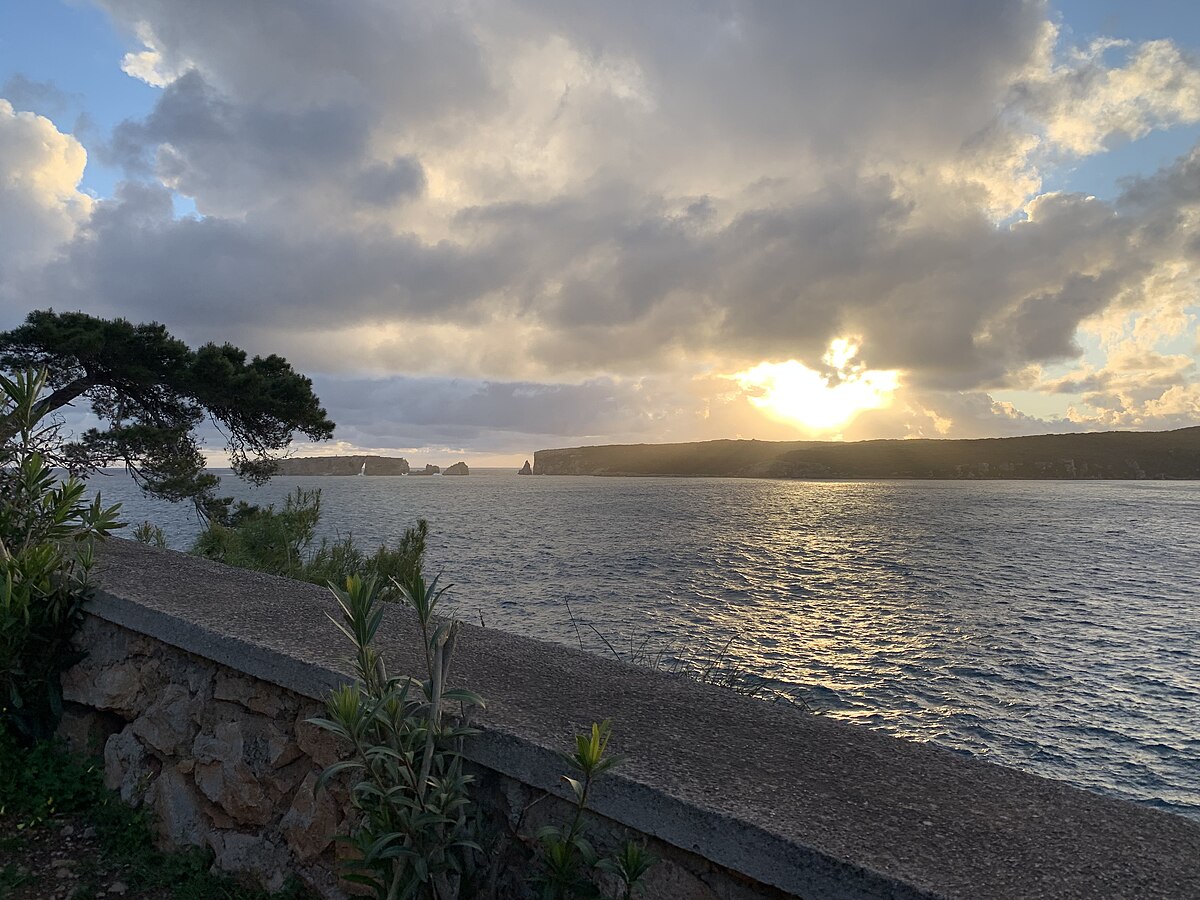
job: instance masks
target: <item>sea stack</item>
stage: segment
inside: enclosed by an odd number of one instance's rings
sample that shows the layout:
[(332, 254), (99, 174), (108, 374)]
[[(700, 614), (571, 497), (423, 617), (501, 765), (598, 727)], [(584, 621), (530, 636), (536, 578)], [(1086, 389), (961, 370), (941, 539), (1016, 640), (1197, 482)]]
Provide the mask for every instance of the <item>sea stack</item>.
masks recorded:
[(448, 467), (442, 471), (442, 476), (459, 475), (464, 476), (469, 475), (469, 468), (465, 462), (461, 461)]
[(526, 460), (523, 467), (519, 470), (517, 474), (522, 475), (532, 475), (532, 470), (530, 460)]

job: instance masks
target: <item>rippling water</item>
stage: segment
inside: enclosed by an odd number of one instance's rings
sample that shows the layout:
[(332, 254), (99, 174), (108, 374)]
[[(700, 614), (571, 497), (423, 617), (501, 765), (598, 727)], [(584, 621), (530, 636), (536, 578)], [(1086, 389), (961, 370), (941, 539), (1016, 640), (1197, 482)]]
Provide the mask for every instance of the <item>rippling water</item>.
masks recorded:
[[(815, 706), (832, 715), (1200, 819), (1200, 484), (1151, 482), (791, 482), (758, 480), (519, 477), (507, 472), (456, 477), (279, 478), (256, 492), (226, 478), (226, 490), (262, 502), (277, 502), (297, 486), (322, 488), (326, 533), (352, 533), (366, 543), (393, 540), (418, 516), (432, 523), (431, 565), (453, 583), (459, 615), (498, 628), (567, 643), (578, 640), (568, 601), (592, 650), (609, 653), (588, 623), (622, 652), (634, 645), (716, 660), (732, 636), (721, 664), (749, 670), (783, 693), (801, 690)], [(126, 519), (149, 518), (166, 526), (173, 547), (184, 548), (198, 527), (183, 508), (142, 499), (125, 475), (99, 480), (107, 497), (126, 501)]]

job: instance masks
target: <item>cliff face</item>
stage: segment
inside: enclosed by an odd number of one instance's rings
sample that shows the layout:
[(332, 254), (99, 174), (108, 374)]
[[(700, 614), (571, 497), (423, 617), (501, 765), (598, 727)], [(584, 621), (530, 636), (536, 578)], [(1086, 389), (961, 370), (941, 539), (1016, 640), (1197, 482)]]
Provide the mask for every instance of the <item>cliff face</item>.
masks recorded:
[(409, 464), (406, 459), (366, 455), (347, 456), (303, 457), (280, 461), (278, 473), (282, 475), (325, 476), (349, 476), (358, 475), (366, 464), (365, 475), (370, 476), (395, 475), (405, 475), (409, 473)]
[(654, 475), (795, 478), (1016, 479), (1200, 479), (1200, 426), (1165, 432), (1120, 432), (1050, 435), (978, 440), (888, 440), (847, 443), (806, 442), (715, 441), (684, 444), (622, 445), (543, 450), (536, 452), (533, 474), (590, 475)]
[(469, 475), (469, 469), (466, 463), (461, 461), (448, 467), (442, 471), (442, 476), (461, 475)]

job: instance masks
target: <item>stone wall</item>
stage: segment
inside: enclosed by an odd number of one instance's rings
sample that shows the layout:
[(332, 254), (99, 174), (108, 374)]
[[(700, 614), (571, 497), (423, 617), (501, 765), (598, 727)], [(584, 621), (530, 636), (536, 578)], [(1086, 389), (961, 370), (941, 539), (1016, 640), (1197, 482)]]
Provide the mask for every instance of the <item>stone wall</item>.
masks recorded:
[[(1200, 879), (1200, 824), (821, 716), (499, 631), (463, 625), (451, 680), (489, 701), (464, 752), (475, 774), (488, 876), (497, 897), (522, 898), (530, 861), (530, 836), (543, 823), (565, 819), (560, 752), (593, 721), (613, 720), (613, 751), (628, 757), (593, 793), (592, 835), (602, 847), (634, 836), (661, 858), (645, 896), (659, 900), (741, 900), (798, 896), (807, 900), (1093, 900), (1193, 898)], [(153, 809), (164, 844), (207, 844), (221, 867), (274, 887), (294, 873), (324, 896), (338, 896), (332, 834), (346, 828), (345, 792), (313, 793), (317, 773), (338, 754), (332, 739), (306, 724), (330, 688), (347, 680), (347, 644), (328, 620), (337, 610), (327, 590), (112, 540), (99, 552), (98, 589), (81, 641), (89, 656), (64, 678), (69, 709), (63, 732), (79, 745), (103, 749), (106, 777), (127, 801)], [(412, 615), (390, 607), (378, 637), (392, 672), (420, 672), (424, 661)]]
[(103, 751), (106, 784), (130, 804), (152, 809), (163, 846), (208, 845), (214, 852), (217, 867), (227, 872), (244, 873), (263, 886), (277, 890), (292, 872), (327, 896), (336, 896), (332, 838), (347, 827), (344, 797), (314, 790), (320, 770), (338, 759), (333, 739), (305, 721), (321, 712), (317, 702), (91, 616), (83, 628), (82, 641), (90, 655), (64, 676), (64, 698), (68, 703), (61, 732), (77, 748)]
[[(318, 774), (340, 758), (336, 740), (307, 721), (323, 713), (320, 702), (95, 617), (88, 617), (79, 639), (90, 655), (66, 673), (63, 686), (67, 706), (60, 732), (74, 750), (103, 754), (105, 783), (130, 805), (151, 810), (161, 847), (207, 846), (214, 852), (214, 867), (275, 891), (294, 875), (321, 897), (344, 898), (350, 886), (339, 882), (334, 837), (352, 826), (345, 783), (336, 783), (328, 790), (316, 790)], [(491, 897), (526, 897), (535, 832), (545, 824), (564, 823), (571, 809), (561, 799), (475, 764), (475, 797), (487, 852), (480, 876)], [(588, 836), (611, 848), (630, 837), (647, 841), (660, 861), (647, 879), (648, 897), (694, 900), (769, 898), (788, 896), (599, 816), (592, 816)]]

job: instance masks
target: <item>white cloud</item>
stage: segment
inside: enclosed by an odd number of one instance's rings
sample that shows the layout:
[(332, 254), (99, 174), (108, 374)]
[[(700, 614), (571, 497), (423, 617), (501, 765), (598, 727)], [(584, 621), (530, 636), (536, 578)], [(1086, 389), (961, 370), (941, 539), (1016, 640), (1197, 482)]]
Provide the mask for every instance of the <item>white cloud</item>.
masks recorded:
[[(1020, 107), (1040, 124), (1051, 144), (1081, 157), (1101, 152), (1115, 139), (1135, 140), (1156, 129), (1200, 122), (1200, 66), (1171, 40), (1155, 40), (1136, 45), (1104, 38), (1070, 55), (1069, 59), (1030, 72), (1017, 86)], [(1129, 54), (1123, 64), (1109, 65), (1105, 59), (1116, 49)]]
[(152, 86), (161, 88), (165, 87), (185, 73), (192, 65), (189, 60), (177, 58), (169, 61), (160, 48), (149, 23), (142, 21), (137, 23), (134, 29), (137, 37), (145, 49), (141, 51), (126, 53), (121, 62), (121, 70), (130, 76), (145, 82)]
[(0, 235), (0, 291), (11, 270), (33, 267), (46, 261), (56, 249), (73, 236), (80, 224), (86, 220), (92, 208), (92, 199), (77, 189), (88, 157), (84, 148), (73, 136), (61, 133), (49, 119), (29, 112), (17, 112), (9, 101), (0, 98)]

